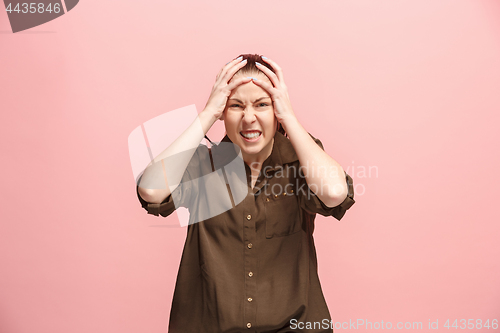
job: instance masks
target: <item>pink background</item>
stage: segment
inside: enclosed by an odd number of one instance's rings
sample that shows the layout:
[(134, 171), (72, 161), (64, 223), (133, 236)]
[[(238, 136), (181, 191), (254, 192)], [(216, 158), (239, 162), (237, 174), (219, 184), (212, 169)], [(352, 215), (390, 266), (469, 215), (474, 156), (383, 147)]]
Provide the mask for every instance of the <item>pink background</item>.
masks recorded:
[[(176, 215), (165, 219), (146, 214), (137, 201), (126, 140), (133, 129), (155, 116), (194, 103), (202, 111), (220, 67), (241, 53), (261, 53), (276, 61), (283, 69), (294, 109), (304, 128), (323, 141), (326, 151), (350, 173), (356, 186), (356, 203), (341, 221), (318, 216), (315, 236), (322, 287), (334, 321), (420, 322), (425, 332), (429, 321), (439, 320), (439, 331), (449, 331), (443, 327), (446, 319), (500, 319), (500, 230), (497, 198), (499, 198), (500, 2), (495, 0), (341, 1), (150, 1), (146, 2), (82, 0), (69, 14), (30, 30), (12, 35), (5, 10), (0, 11), (0, 89), (2, 178), (0, 240), (0, 332), (5, 333), (107, 333), (166, 332), (172, 295), (186, 230), (179, 227)], [(224, 126), (220, 121), (208, 135), (213, 140), (221, 140)]]

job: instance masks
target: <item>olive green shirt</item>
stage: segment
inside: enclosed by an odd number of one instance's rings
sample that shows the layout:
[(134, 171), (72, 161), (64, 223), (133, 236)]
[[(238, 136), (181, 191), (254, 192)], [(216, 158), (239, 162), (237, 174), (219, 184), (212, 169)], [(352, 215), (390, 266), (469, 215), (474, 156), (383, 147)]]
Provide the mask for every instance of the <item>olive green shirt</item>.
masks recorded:
[[(349, 195), (339, 206), (329, 208), (309, 189), (300, 168), (299, 160), (289, 139), (276, 131), (271, 155), (263, 162), (260, 175), (253, 189), (251, 187), (250, 168), (245, 164), (248, 195), (230, 210), (206, 220), (188, 225), (187, 234), (176, 283), (170, 315), (169, 333), (303, 332), (332, 332), (332, 328), (306, 329), (290, 329), (291, 322), (330, 322), (331, 318), (323, 295), (318, 275), (316, 252), (313, 237), (315, 215), (332, 216), (339, 220), (354, 203), (352, 178), (345, 172)], [(167, 217), (176, 209), (174, 202), (191, 210), (196, 208), (203, 195), (192, 180), (212, 170), (217, 170), (220, 165), (213, 165), (213, 161), (228, 161), (234, 158), (234, 154), (226, 156), (215, 146), (211, 148), (211, 157), (207, 146), (200, 145), (190, 161), (180, 185), (160, 204), (147, 203), (137, 194), (142, 206), (151, 214)], [(231, 142), (226, 135), (221, 142)], [(321, 142), (313, 137), (316, 143), (323, 149)]]

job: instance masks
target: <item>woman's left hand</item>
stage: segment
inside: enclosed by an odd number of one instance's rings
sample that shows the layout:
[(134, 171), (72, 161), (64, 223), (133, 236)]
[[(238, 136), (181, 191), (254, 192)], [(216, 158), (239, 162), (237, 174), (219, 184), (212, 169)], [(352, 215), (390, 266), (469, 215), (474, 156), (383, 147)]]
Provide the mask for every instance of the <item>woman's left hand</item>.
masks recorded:
[(295, 115), (293, 111), (289, 97), (287, 88), (285, 84), (282, 69), (273, 61), (268, 58), (262, 58), (275, 70), (276, 74), (274, 73), (267, 67), (258, 63), (256, 65), (270, 80), (272, 82), (273, 86), (262, 80), (254, 79), (254, 83), (260, 86), (270, 94), (273, 101), (275, 114), (279, 122), (283, 125), (286, 120), (295, 118)]

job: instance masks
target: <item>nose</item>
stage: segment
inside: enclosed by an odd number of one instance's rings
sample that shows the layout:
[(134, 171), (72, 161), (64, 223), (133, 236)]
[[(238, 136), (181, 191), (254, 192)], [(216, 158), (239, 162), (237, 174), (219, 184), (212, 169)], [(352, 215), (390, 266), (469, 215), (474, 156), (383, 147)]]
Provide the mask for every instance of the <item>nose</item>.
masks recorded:
[(252, 106), (247, 106), (243, 111), (243, 121), (249, 123), (251, 123), (255, 121), (256, 120), (255, 111)]

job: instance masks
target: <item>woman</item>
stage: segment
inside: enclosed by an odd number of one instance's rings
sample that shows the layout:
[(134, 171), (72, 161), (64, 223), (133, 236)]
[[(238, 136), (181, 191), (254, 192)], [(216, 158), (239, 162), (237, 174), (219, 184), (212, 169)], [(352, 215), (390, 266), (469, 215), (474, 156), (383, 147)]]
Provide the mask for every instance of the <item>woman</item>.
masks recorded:
[[(189, 225), (173, 298), (169, 328), (169, 332), (332, 332), (331, 318), (319, 282), (313, 234), (315, 213), (340, 219), (354, 202), (352, 180), (337, 162), (324, 152), (321, 142), (305, 131), (296, 118), (289, 99), (281, 68), (273, 60), (257, 55), (244, 54), (225, 65), (219, 72), (207, 104), (194, 123), (168, 148), (146, 168), (137, 190), (142, 206), (151, 214), (168, 216), (179, 206), (189, 207), (191, 214), (207, 202), (205, 189), (198, 181), (211, 172), (221, 177), (223, 166), (215, 161), (231, 161), (234, 157), (224, 159), (222, 144), (209, 150), (199, 143), (216, 120), (223, 120), (227, 134), (221, 142), (234, 144), (239, 157), (244, 160), (246, 195), (236, 202), (233, 197), (231, 208), (217, 215), (208, 215)], [(166, 184), (161, 190), (151, 185), (159, 179)], [(228, 186), (229, 197), (234, 191), (234, 186)], [(225, 180), (232, 175), (223, 174)]]

